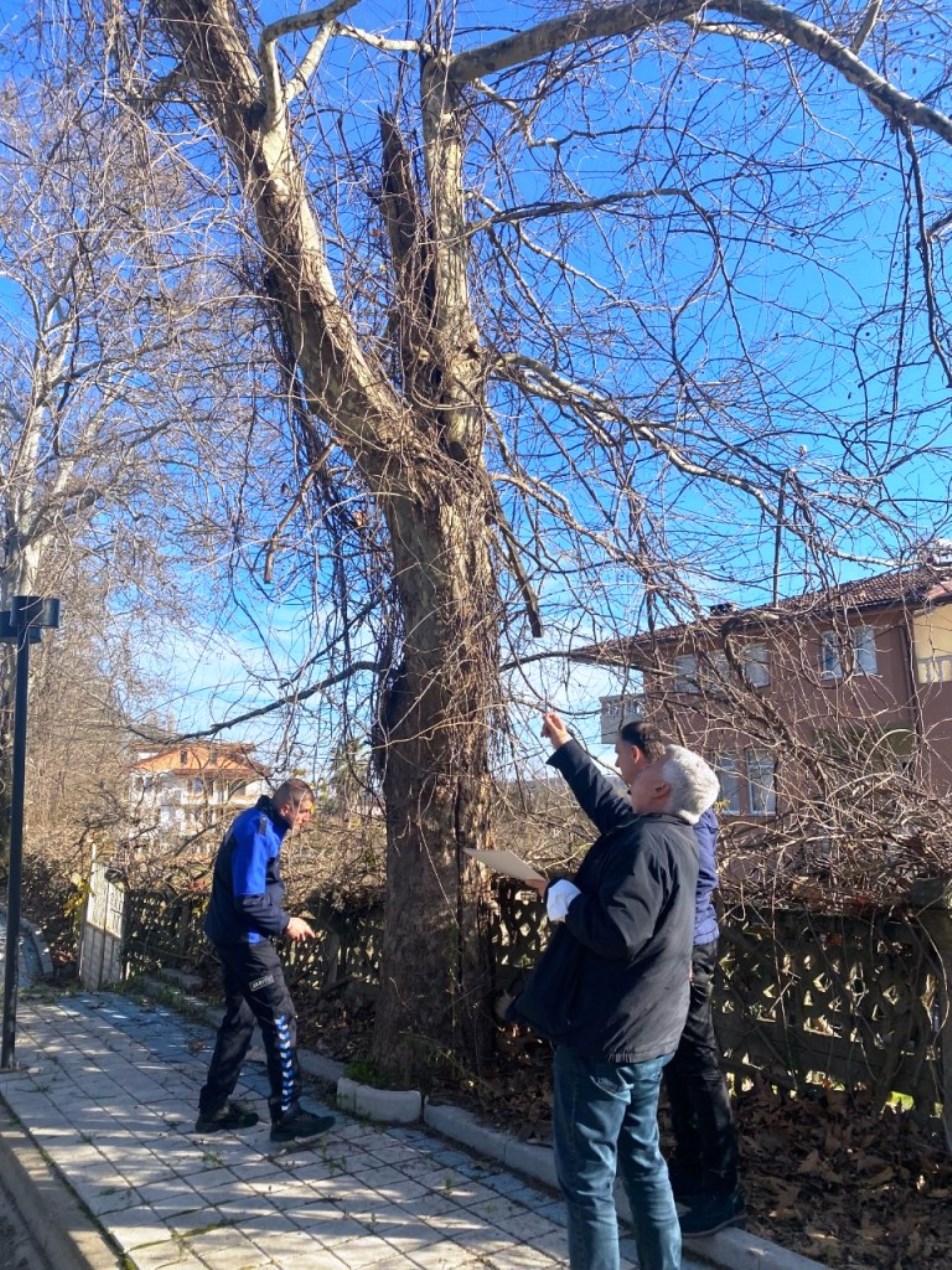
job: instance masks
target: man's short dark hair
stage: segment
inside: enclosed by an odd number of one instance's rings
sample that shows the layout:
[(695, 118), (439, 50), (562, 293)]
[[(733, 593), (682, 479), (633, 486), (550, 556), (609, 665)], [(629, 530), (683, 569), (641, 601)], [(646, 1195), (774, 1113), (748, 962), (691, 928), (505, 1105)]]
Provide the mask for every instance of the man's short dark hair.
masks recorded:
[(626, 744), (638, 748), (648, 762), (652, 763), (663, 755), (665, 748), (665, 742), (654, 725), (641, 721), (630, 721), (623, 724), (619, 729), (619, 736)]
[(313, 804), (315, 800), (312, 789), (306, 782), (298, 778), (290, 778), (282, 783), (275, 791), (271, 798), (275, 807), (290, 804), (296, 808), (300, 806), (303, 801), (308, 800)]

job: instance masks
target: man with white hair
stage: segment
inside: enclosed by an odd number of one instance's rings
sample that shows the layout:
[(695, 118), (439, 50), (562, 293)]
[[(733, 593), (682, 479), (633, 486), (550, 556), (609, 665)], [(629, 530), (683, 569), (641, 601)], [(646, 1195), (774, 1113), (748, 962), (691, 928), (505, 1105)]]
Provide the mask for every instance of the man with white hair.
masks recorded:
[(557, 928), (527, 984), (511, 1007), (510, 1017), (529, 1024), (555, 1043), (553, 1123), (557, 1174), (568, 1209), (569, 1263), (573, 1270), (618, 1270), (618, 1231), (613, 1194), (616, 1169), (620, 1172), (631, 1206), (640, 1270), (678, 1270), (681, 1264), (681, 1233), (667, 1170), (659, 1145), (657, 1111), (662, 1072), (676, 1050), (687, 1014), (698, 863), (697, 843), (692, 826), (717, 797), (717, 777), (701, 757), (679, 746), (666, 745), (657, 759), (634, 773), (626, 800), (570, 735), (558, 714), (545, 713), (542, 732), (555, 748), (548, 762), (561, 772), (599, 834), (573, 880), (536, 885)]
[[(674, 1058), (664, 1069), (663, 1077), (674, 1138), (674, 1153), (667, 1163), (675, 1200), (688, 1208), (680, 1217), (682, 1235), (703, 1236), (744, 1222), (745, 1206), (738, 1175), (739, 1155), (730, 1096), (721, 1067), (721, 1055), (712, 1012), (712, 988), (717, 965), (719, 926), (712, 895), (718, 884), (717, 856), (718, 822), (713, 809), (708, 809), (694, 826), (699, 862), (689, 1011)], [(632, 720), (623, 724), (615, 741), (616, 765), (626, 786), (630, 786), (639, 770), (661, 756), (665, 743), (652, 723)]]

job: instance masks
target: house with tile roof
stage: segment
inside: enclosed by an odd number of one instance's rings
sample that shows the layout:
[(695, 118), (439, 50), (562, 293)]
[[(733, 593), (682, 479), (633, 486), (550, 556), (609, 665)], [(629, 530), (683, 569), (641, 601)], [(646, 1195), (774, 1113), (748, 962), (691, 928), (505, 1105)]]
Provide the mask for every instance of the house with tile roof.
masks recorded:
[(721, 603), (700, 619), (576, 649), (572, 658), (640, 676), (641, 691), (602, 698), (602, 736), (608, 744), (626, 718), (645, 718), (707, 757), (721, 777), (721, 816), (753, 827), (812, 806), (817, 825), (834, 815), (845, 824), (854, 823), (875, 803), (887, 815), (892, 800), (897, 817), (927, 797), (944, 802), (952, 790), (952, 553), (948, 549), (921, 556), (907, 566), (753, 608)]
[(268, 792), (268, 770), (254, 758), (254, 745), (243, 743), (217, 743), (183, 742), (168, 747), (140, 752), (130, 770), (130, 801), (139, 841), (182, 841), (203, 833), (255, 803), (260, 795)]

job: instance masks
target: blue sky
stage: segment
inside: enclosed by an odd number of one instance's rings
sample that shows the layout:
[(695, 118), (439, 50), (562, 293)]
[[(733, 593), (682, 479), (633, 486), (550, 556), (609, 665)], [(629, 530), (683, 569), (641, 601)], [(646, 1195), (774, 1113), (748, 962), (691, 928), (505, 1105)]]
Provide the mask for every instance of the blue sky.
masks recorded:
[[(609, 140), (564, 139), (555, 176), (551, 152), (513, 144), (509, 185), (496, 177), (486, 134), (474, 126), (469, 154), (472, 179), (498, 206), (522, 205), (557, 187), (595, 197), (619, 190), (685, 187), (716, 228), (733, 284), (719, 283), (714, 243), (695, 207), (672, 196), (645, 201), (650, 213), (676, 205), (681, 218), (666, 229), (644, 218), (564, 218), (557, 227), (531, 222), (532, 237), (544, 251), (563, 246), (577, 274), (571, 286), (539, 254), (521, 256), (563, 339), (561, 370), (665, 421), (680, 439), (700, 419), (705, 460), (739, 472), (753, 450), (822, 487), (893, 457), (911, 456), (868, 492), (874, 505), (892, 500), (909, 539), (942, 530), (949, 510), (949, 393), (925, 339), (921, 276), (912, 250), (912, 308), (900, 308), (902, 261), (890, 246), (908, 225), (900, 145), (879, 114), (827, 71), (795, 56), (788, 65), (773, 50), (706, 35), (690, 50), (683, 28), (670, 28), (681, 57), (647, 36), (633, 53), (616, 43), (599, 80), (587, 72), (581, 90), (554, 82), (551, 99), (533, 116), (534, 133), (568, 138), (585, 113), (602, 128), (617, 130)], [(169, 686), (163, 704), (187, 727), (262, 703), (320, 641), (322, 612), (301, 616), (312, 600), (304, 585), (273, 586), (269, 602), (256, 591), (206, 615), (151, 654), (156, 675)], [(638, 453), (635, 478), (651, 512), (665, 511), (669, 551), (700, 600), (768, 598), (774, 527), (753, 502), (723, 487), (676, 475), (655, 457)], [(366, 176), (343, 161), (331, 126), (316, 140), (310, 175), (319, 183), (329, 149), (344, 179), (331, 198), (345, 228), (365, 212), (376, 164), (376, 108), (391, 104), (396, 64), (347, 41), (333, 44), (315, 102), (329, 120), (336, 94), (348, 96), (345, 130), (351, 145), (370, 144)], [(564, 578), (537, 579), (549, 626), (541, 647), (559, 649), (644, 622), (642, 582), (620, 563), (586, 580), (595, 616), (574, 628), (576, 600)], [(580, 522), (625, 535), (616, 492), (579, 443), (577, 427), (549, 411), (550, 439), (535, 444), (534, 469), (571, 500)], [(545, 5), (461, 4), (457, 47), (470, 47), (552, 15)], [(578, 712), (613, 684), (593, 671), (557, 666), (527, 672), (540, 697)], [(544, 331), (522, 328), (507, 346), (504, 280), (478, 267), (477, 295), (487, 326), (498, 344), (548, 356)], [(858, 512), (827, 535), (841, 554), (885, 562), (904, 535), (875, 527)], [(931, 218), (941, 214), (952, 179), (950, 157), (924, 136), (919, 143)], [(899, 46), (890, 52), (890, 68), (901, 87), (934, 89), (944, 74), (928, 50), (903, 58)], [(356, 25), (396, 37), (409, 33), (391, 6), (365, 0), (346, 15)], [(690, 400), (672, 372), (671, 313), (674, 295), (685, 303), (677, 324), (677, 354), (712, 400)], [(782, 590), (797, 591), (809, 580), (801, 547), (788, 535), (782, 559)], [(493, 400), (510, 443), (525, 426), (521, 403), (500, 392)], [(587, 490), (566, 473), (559, 444), (567, 445), (591, 479)], [(575, 314), (594, 311), (602, 340), (575, 338)], [(274, 721), (259, 726), (262, 743), (297, 752)], [(523, 92), (533, 77), (505, 75), (492, 82), (498, 92)], [(543, 516), (555, 556), (566, 549), (562, 528)], [(876, 566), (844, 560), (836, 565), (844, 577)], [(20, 6), (4, 4), (0, 21), (17, 25)], [(295, 9), (271, 2), (261, 10), (267, 20)], [(711, 404), (720, 385), (731, 389), (730, 405)], [(502, 113), (482, 103), (478, 119), (500, 121)], [(952, 95), (944, 87), (933, 104), (952, 109)], [(763, 369), (759, 385), (745, 371), (753, 360)], [(874, 421), (872, 450), (862, 433), (865, 421)], [(907, 368), (894, 372), (901, 339)], [(508, 505), (517, 528), (525, 526), (511, 498)], [(593, 738), (597, 720), (579, 724)], [(613, 339), (628, 341), (621, 359)]]

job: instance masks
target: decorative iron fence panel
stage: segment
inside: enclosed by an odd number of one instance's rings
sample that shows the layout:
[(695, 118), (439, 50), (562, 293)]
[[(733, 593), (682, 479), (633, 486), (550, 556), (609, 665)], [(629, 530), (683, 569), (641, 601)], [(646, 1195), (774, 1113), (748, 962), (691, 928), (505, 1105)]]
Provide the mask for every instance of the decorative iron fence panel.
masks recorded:
[[(723, 924), (720, 972), (715, 985), (715, 1019), (728, 1071), (740, 1082), (754, 1077), (797, 1091), (824, 1081), (845, 1089), (868, 1088), (881, 1102), (894, 1092), (907, 1096), (921, 1115), (936, 1116), (951, 1078), (942, 1061), (952, 1064), (952, 1054), (942, 1055), (943, 1038), (950, 1049), (948, 965), (936, 946), (952, 947), (915, 919), (839, 917), (805, 912), (733, 912)], [(303, 1002), (343, 990), (373, 995), (378, 981), (383, 915), (380, 905), (348, 910), (312, 900), (316, 941), (280, 947), (290, 983)], [(216, 966), (201, 930), (203, 897), (130, 892), (126, 897), (124, 965), (126, 974), (170, 964), (208, 974)], [(534, 963), (546, 939), (543, 906), (508, 879), (498, 879), (488, 914), (495, 990), (511, 990)], [(952, 929), (948, 909), (932, 910), (933, 918)]]

